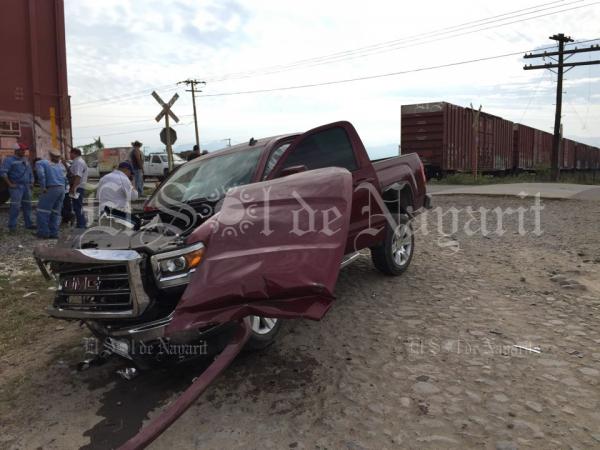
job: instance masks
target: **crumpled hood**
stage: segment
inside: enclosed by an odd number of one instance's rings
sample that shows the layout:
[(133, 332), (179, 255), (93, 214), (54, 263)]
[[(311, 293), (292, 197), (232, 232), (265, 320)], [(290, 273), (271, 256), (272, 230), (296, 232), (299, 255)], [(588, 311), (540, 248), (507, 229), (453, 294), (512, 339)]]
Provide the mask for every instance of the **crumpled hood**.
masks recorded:
[(83, 249), (112, 250), (134, 250), (150, 254), (154, 254), (169, 251), (184, 245), (182, 238), (172, 235), (166, 235), (157, 231), (150, 231), (146, 230), (134, 231), (118, 230), (107, 227), (97, 227), (99, 226), (84, 230), (79, 234), (73, 234), (66, 239), (57, 243), (56, 248)]
[(326, 168), (236, 188), (229, 191), (220, 212), (202, 225), (188, 238), (188, 243), (202, 240), (206, 245), (203, 261), (194, 274), (175, 311), (168, 333), (241, 319), (248, 315), (284, 318), (303, 317), (318, 320), (327, 312), (334, 298), (333, 292), (346, 245), (352, 202), (352, 176), (346, 169)]

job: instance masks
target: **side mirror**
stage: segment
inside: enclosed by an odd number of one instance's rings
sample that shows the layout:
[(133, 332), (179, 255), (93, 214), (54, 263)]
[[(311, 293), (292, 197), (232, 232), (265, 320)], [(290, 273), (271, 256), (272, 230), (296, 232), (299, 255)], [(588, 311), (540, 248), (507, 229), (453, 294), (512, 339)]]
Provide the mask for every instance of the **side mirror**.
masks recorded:
[(304, 165), (295, 165), (293, 166), (287, 167), (282, 169), (279, 173), (277, 177), (278, 178), (279, 178), (303, 172), (308, 170), (306, 166)]

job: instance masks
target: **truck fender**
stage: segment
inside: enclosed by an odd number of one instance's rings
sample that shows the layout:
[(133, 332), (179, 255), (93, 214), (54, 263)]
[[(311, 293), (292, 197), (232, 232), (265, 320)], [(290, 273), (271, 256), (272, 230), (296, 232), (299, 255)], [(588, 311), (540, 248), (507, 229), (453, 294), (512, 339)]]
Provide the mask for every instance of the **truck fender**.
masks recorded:
[(411, 212), (413, 205), (414, 194), (410, 183), (403, 181), (391, 184), (382, 190), (382, 197), (386, 205), (391, 213), (396, 213), (400, 212), (407, 213)]

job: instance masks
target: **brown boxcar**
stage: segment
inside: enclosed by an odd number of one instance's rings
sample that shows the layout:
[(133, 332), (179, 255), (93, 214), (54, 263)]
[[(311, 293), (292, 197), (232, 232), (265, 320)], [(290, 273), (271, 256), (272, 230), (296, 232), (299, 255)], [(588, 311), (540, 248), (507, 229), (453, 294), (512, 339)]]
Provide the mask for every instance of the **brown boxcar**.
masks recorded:
[(513, 168), (521, 170), (532, 170), (550, 167), (552, 150), (553, 135), (541, 130), (521, 124), (514, 124), (514, 141)]
[[(479, 172), (490, 172), (512, 170), (513, 156), (513, 123), (499, 117), (483, 112), (479, 113), (479, 132), (477, 137), (475, 132), (477, 111), (445, 102), (435, 102), (422, 104), (405, 105), (401, 106), (401, 153), (417, 152), (423, 161), (430, 175), (437, 173), (472, 171), (475, 163)], [(473, 152), (478, 145), (477, 160)]]
[(71, 144), (71, 126), (67, 79), (63, 0), (3, 0), (0, 9), (0, 42), (4, 42), (2, 55), (0, 93), (0, 156), (12, 153), (15, 142), (25, 143), (31, 148), (30, 157), (46, 157), (49, 149), (53, 147), (59, 149), (66, 155)]
[(576, 169), (581, 170), (588, 170), (593, 168), (592, 160), (592, 147), (582, 143), (576, 143)]
[(596, 170), (600, 169), (600, 150), (596, 147), (578, 142), (575, 142), (575, 168), (578, 170)]
[(600, 148), (594, 147), (592, 145), (591, 150), (591, 161), (592, 167), (590, 167), (594, 170), (600, 170)]
[(578, 149), (579, 143), (569, 139), (564, 138), (561, 140), (560, 155), (559, 159), (560, 163), (560, 170), (571, 170), (576, 169), (576, 157)]

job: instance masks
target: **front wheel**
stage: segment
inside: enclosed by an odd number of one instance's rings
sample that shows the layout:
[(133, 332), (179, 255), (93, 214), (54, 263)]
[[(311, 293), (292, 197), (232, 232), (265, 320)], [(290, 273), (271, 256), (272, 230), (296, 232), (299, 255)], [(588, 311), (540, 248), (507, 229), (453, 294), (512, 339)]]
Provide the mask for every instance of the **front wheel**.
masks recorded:
[(251, 333), (248, 343), (246, 344), (246, 348), (252, 350), (260, 350), (272, 344), (281, 327), (281, 320), (276, 318), (269, 318), (257, 316), (249, 316), (249, 318)]
[(373, 264), (378, 270), (387, 275), (394, 276), (402, 274), (410, 265), (414, 251), (415, 244), (412, 226), (407, 217), (402, 216), (399, 223), (395, 229), (388, 223), (386, 226), (386, 234), (384, 242), (379, 246), (371, 248), (371, 253)]

